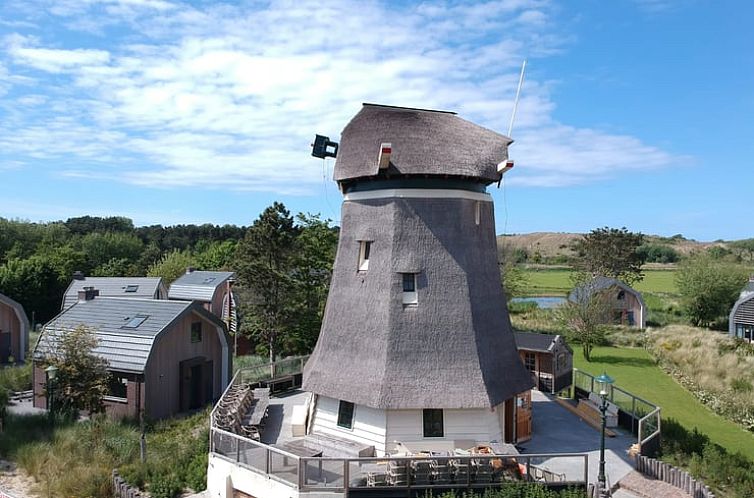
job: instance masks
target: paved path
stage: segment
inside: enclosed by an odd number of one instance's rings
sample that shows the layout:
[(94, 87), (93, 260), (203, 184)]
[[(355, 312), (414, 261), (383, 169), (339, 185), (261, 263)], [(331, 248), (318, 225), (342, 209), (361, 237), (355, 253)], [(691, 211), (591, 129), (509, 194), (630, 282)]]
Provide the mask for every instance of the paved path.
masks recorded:
[[(537, 391), (532, 391), (533, 413), (533, 431), (532, 440), (521, 444), (524, 453), (588, 453), (589, 482), (596, 482), (599, 464), (600, 433), (556, 402), (550, 396)], [(619, 434), (613, 438), (606, 438), (606, 473), (609, 484), (614, 484), (633, 470), (633, 464), (628, 455), (629, 447), (636, 442), (636, 438), (618, 429), (614, 429)], [(566, 473), (568, 477), (578, 474), (578, 469), (582, 466), (578, 460), (559, 462), (550, 470)]]

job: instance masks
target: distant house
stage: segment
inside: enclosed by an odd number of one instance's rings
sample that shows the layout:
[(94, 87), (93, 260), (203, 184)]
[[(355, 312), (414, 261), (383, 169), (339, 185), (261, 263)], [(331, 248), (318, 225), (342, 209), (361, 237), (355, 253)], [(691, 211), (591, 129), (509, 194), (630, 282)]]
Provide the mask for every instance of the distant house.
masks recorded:
[(740, 294), (739, 298), (734, 305), (729, 316), (729, 334), (734, 337), (737, 337), (754, 344), (754, 277), (750, 277), (749, 281)]
[(42, 408), (46, 407), (44, 360), (50, 354), (54, 354), (60, 337), (81, 325), (90, 328), (99, 341), (94, 353), (106, 360), (111, 374), (109, 395), (105, 400), (107, 413), (115, 417), (138, 417), (140, 413), (150, 419), (160, 419), (203, 406), (219, 397), (227, 386), (232, 372), (230, 341), (224, 324), (199, 304), (186, 301), (100, 297), (94, 289), (81, 290), (77, 301), (44, 326), (33, 355), (34, 364), (33, 375), (34, 405)]
[(641, 294), (620, 280), (606, 277), (597, 277), (592, 280), (573, 289), (569, 295), (569, 300), (576, 301), (589, 298), (595, 293), (608, 292), (613, 299), (612, 310), (612, 323), (645, 329), (646, 323), (647, 309)]
[(86, 277), (80, 272), (75, 272), (71, 283), (64, 294), (61, 310), (66, 309), (77, 302), (79, 292), (87, 287), (92, 287), (98, 290), (100, 297), (118, 297), (144, 299), (167, 299), (168, 293), (165, 285), (160, 277)]
[(532, 375), (537, 389), (544, 392), (557, 393), (571, 386), (573, 370), (573, 351), (561, 335), (555, 335), (526, 332), (513, 332), (519, 354), (525, 367)]
[(28, 351), (29, 333), (30, 328), (28, 319), (22, 305), (7, 296), (0, 294), (0, 364), (9, 364), (11, 356), (16, 363), (20, 363), (24, 362), (26, 353)]
[(236, 299), (232, 288), (237, 275), (233, 272), (215, 271), (202, 271), (189, 267), (184, 275), (175, 280), (171, 285), (168, 293), (169, 299), (188, 300), (197, 302), (224, 322), (236, 343), (236, 354), (245, 354), (250, 347), (248, 340), (236, 336), (237, 326), (237, 314)]

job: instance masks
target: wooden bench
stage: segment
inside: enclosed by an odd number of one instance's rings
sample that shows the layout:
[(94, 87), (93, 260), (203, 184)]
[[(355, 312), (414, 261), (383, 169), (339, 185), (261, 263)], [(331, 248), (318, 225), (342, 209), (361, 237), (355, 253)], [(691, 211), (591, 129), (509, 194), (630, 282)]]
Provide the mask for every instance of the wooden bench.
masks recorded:
[[(586, 423), (597, 430), (601, 430), (601, 417), (599, 412), (595, 412), (589, 404), (581, 404), (575, 406), (567, 400), (556, 398), (556, 401), (563, 407), (578, 417)], [(605, 435), (609, 437), (616, 437), (616, 432), (606, 428)]]

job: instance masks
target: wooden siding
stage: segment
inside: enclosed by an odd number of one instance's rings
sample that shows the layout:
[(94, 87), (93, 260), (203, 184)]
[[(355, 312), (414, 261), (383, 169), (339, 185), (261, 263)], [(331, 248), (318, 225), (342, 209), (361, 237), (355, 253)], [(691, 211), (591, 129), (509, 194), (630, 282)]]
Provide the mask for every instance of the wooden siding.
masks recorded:
[[(736, 310), (732, 321), (736, 324), (754, 325), (754, 297), (753, 297), (739, 304)], [(733, 329), (735, 333), (735, 326)]]
[(21, 334), (24, 333), (23, 326), (16, 313), (15, 309), (6, 303), (0, 302), (0, 333), (5, 334), (10, 333), (10, 353), (14, 358), (16, 362), (20, 362), (24, 361), (25, 351), (20, 351), (21, 347)]
[(504, 403), (492, 409), (443, 409), (444, 434), (443, 438), (425, 438), (423, 434), (423, 419), (422, 410), (388, 410), (387, 415), (387, 431), (388, 451), (394, 450), (393, 440), (405, 443), (413, 443), (420, 442), (426, 445), (429, 450), (433, 442), (444, 442), (461, 441), (478, 442), (503, 441), (503, 429), (504, 419), (502, 415)]
[(384, 411), (361, 405), (356, 405), (354, 411), (353, 428), (349, 429), (337, 426), (339, 400), (319, 395), (317, 399), (312, 427), (312, 432), (331, 435), (369, 445), (374, 445), (377, 456), (384, 454), (386, 446), (386, 416)]
[[(143, 378), (141, 375), (132, 374), (128, 376), (127, 395), (126, 399), (121, 399), (110, 397), (105, 397), (104, 402), (106, 413), (113, 418), (123, 418), (128, 417), (138, 419), (140, 410), (143, 409), (145, 401), (145, 392)], [(138, 399), (139, 395), (141, 398), (140, 402)]]
[[(167, 330), (162, 332), (156, 340), (145, 369), (145, 393), (146, 397), (145, 412), (146, 416), (152, 419), (162, 419), (180, 412), (180, 362), (198, 357), (213, 361), (213, 399), (219, 398), (223, 391), (222, 380), (222, 345), (214, 323), (193, 312)], [(196, 321), (202, 321), (202, 341), (197, 343), (191, 343), (191, 324)]]
[[(570, 385), (570, 382), (564, 382), (571, 375), (573, 368), (573, 358), (572, 354), (562, 340), (556, 341), (551, 352), (547, 353), (540, 351), (530, 351), (523, 348), (519, 349), (519, 354), (523, 363), (526, 354), (536, 354), (535, 371), (531, 372), (536, 384), (535, 388), (543, 391), (552, 393), (557, 392)], [(562, 368), (558, 368), (558, 364), (557, 359), (560, 354), (565, 354), (565, 363)]]

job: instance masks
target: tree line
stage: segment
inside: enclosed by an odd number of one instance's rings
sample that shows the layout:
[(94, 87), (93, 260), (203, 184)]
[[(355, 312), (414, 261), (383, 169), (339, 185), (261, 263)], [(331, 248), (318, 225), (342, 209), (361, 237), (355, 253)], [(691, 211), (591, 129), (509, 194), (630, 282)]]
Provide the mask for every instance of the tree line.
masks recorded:
[(84, 216), (61, 221), (38, 223), (0, 218), (0, 292), (21, 303), (29, 315), (38, 323), (45, 323), (59, 312), (62, 297), (75, 271), (82, 271), (88, 276), (160, 276), (167, 286), (190, 266), (200, 269), (235, 271), (238, 276), (237, 294), (241, 313), (240, 332), (252, 338), (260, 351), (275, 356), (279, 354), (295, 354), (311, 350), (318, 335), (338, 238), (338, 228), (318, 215), (300, 213), (294, 217), (280, 202), (269, 207), (248, 227), (229, 225), (191, 225), (135, 227), (131, 219), (123, 217), (100, 217)]

